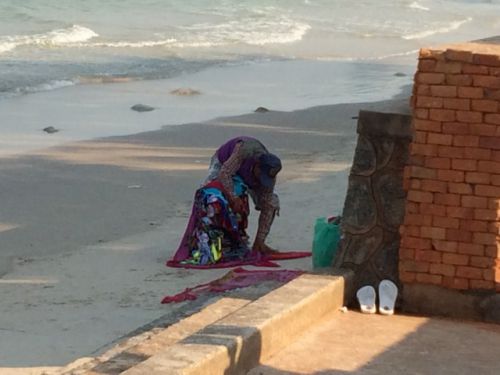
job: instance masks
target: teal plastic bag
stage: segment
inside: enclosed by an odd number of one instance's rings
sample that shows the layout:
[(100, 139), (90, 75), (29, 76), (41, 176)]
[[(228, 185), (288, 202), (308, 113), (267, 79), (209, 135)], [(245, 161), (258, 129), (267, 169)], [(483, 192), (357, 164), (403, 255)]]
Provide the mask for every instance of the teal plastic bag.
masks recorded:
[(316, 221), (314, 228), (314, 235), (312, 249), (312, 259), (314, 268), (331, 267), (337, 250), (340, 239), (340, 217), (332, 218), (328, 219), (324, 217), (319, 217)]

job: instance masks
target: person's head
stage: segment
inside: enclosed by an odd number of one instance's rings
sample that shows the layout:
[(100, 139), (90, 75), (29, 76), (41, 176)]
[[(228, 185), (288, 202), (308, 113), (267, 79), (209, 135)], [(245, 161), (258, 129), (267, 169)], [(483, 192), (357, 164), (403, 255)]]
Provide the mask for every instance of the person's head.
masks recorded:
[(267, 187), (273, 187), (275, 183), (276, 177), (282, 167), (281, 161), (276, 155), (269, 153), (265, 153), (260, 155), (256, 164), (254, 172), (256, 177), (259, 181), (262, 186)]

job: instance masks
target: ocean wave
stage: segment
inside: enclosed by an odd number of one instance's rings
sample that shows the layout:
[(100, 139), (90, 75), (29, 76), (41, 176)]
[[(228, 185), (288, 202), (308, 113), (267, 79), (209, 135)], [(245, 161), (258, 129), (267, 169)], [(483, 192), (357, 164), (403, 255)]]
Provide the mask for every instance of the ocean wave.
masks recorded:
[(75, 85), (76, 82), (69, 80), (53, 80), (51, 81), (31, 86), (20, 87), (16, 88), (15, 93), (20, 94), (37, 93), (35, 92), (49, 91)]
[(236, 21), (230, 21), (225, 23), (213, 24), (200, 24), (184, 27), (183, 29), (194, 34), (187, 38), (191, 40), (180, 41), (179, 45), (189, 46), (190, 45), (224, 45), (238, 43), (242, 43), (250, 45), (283, 44), (292, 43), (301, 40), (311, 27), (310, 25), (302, 22), (295, 21), (285, 16), (279, 17), (250, 17)]
[(416, 1), (415, 1), (408, 5), (409, 8), (421, 10), (425, 11), (429, 11), (431, 9), (420, 4)]
[(79, 25), (73, 25), (72, 27), (61, 29), (56, 29), (45, 33), (29, 35), (22, 35), (6, 36), (0, 37), (0, 53), (9, 51), (21, 46), (27, 46), (31, 45), (42, 46), (61, 46), (84, 42), (99, 35), (92, 30)]
[(447, 33), (456, 30), (466, 23), (472, 21), (472, 17), (468, 17), (468, 18), (463, 20), (451, 22), (449, 25), (432, 30), (428, 30), (416, 33), (406, 35), (402, 36), (403, 39), (408, 40), (421, 39), (437, 34)]
[(108, 42), (85, 43), (80, 44), (80, 46), (100, 47), (121, 48), (136, 48), (153, 47), (169, 45), (173, 45), (178, 41), (171, 37), (170, 39), (154, 41), (140, 41), (134, 42), (130, 41)]

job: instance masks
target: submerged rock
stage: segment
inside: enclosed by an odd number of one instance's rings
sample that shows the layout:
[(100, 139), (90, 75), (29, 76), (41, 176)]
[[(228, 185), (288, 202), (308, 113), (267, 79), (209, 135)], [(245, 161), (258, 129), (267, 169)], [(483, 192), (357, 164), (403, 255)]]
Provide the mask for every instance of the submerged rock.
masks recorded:
[(264, 107), (258, 107), (254, 112), (260, 113), (264, 113), (269, 112), (269, 109), (268, 109)]
[(136, 104), (131, 107), (132, 110), (139, 112), (145, 112), (152, 111), (156, 108), (146, 105), (140, 104)]
[(394, 74), (394, 76), (399, 77), (405, 77), (406, 75), (407, 74), (400, 72), (398, 72)]
[(53, 127), (54, 126), (50, 126), (48, 127), (44, 127), (46, 128), (42, 129), (43, 131), (49, 134), (51, 134), (55, 133), (59, 131), (60, 130)]
[(200, 95), (201, 93), (202, 92), (189, 88), (180, 88), (173, 90), (170, 92), (172, 95), (185, 96), (189, 96)]

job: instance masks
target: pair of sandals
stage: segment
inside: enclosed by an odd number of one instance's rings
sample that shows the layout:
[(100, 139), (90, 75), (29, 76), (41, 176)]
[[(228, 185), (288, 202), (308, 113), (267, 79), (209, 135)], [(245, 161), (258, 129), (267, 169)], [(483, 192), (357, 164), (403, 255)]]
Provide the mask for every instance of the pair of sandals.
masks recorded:
[[(382, 280), (379, 284), (378, 288), (379, 306), (379, 313), (383, 315), (394, 315), (394, 308), (398, 293), (398, 288), (391, 280)], [(360, 307), (362, 313), (371, 314), (376, 313), (376, 292), (374, 287), (368, 285), (359, 289), (356, 294)]]

